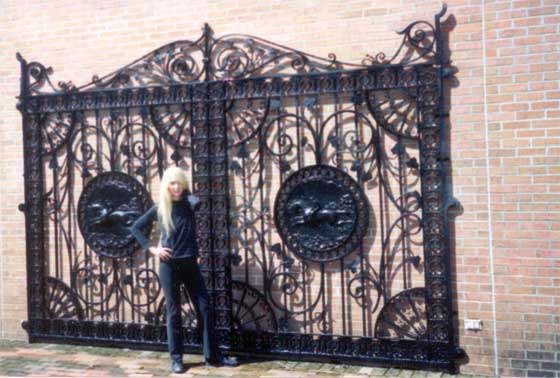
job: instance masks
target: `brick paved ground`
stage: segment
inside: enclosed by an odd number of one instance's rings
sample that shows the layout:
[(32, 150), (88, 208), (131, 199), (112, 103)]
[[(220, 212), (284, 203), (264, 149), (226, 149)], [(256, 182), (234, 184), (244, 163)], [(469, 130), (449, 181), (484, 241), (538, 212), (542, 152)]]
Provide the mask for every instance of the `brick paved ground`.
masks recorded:
[(346, 365), (280, 361), (256, 361), (247, 362), (242, 360), (240, 366), (233, 368), (206, 368), (202, 363), (201, 355), (185, 355), (184, 359), (188, 369), (184, 374), (170, 374), (167, 354), (162, 352), (135, 351), (123, 349), (88, 347), (48, 344), (29, 344), (24, 342), (0, 340), (0, 376), (101, 377), (111, 376), (148, 377), (154, 376), (158, 377), (171, 376), (194, 377), (338, 377), (398, 376), (399, 377), (473, 377), (463, 374), (455, 376), (434, 372), (354, 366)]

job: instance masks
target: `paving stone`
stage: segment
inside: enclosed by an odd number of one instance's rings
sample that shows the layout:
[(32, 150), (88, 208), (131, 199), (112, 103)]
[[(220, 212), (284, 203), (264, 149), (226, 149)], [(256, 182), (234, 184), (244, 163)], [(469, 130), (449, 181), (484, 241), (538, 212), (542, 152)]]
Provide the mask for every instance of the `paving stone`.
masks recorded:
[(395, 373), (396, 371), (399, 378), (403, 377), (404, 378), (408, 378), (415, 377), (416, 370), (397, 369), (395, 369)]
[(369, 375), (370, 373), (373, 369), (374, 368), (368, 367), (362, 367), (359, 371), (360, 374), (364, 374)]
[(260, 363), (258, 364), (258, 368), (261, 370), (267, 370), (271, 369), (276, 368), (279, 366), (272, 362), (263, 362), (265, 363)]
[(387, 373), (389, 369), (387, 368), (374, 367), (371, 369), (374, 369), (370, 372), (370, 376), (385, 376)]
[(395, 368), (387, 368), (385, 373), (384, 374), (385, 376), (390, 377), (395, 377), (399, 374), (400, 370), (401, 369)]
[(113, 376), (158, 377), (201, 377), (270, 378), (291, 377), (306, 378), (333, 377), (362, 378), (376, 376), (393, 376), (415, 378), (473, 378), (465, 375), (453, 376), (435, 372), (388, 368), (356, 366), (343, 364), (259, 359), (240, 359), (241, 365), (235, 368), (207, 368), (202, 364), (203, 358), (200, 354), (185, 354), (184, 359), (187, 370), (184, 374), (171, 374), (169, 358), (166, 352), (140, 351), (127, 349), (105, 348), (84, 346), (78, 347), (53, 344), (30, 344), (23, 342), (8, 342), (0, 340), (0, 376), (29, 376), (40, 377), (44, 376), (101, 377)]
[(266, 372), (262, 377), (300, 377), (302, 376), (302, 372), (292, 371), (281, 370), (277, 370), (273, 369)]
[(347, 365), (347, 368), (345, 374), (359, 374), (360, 369), (364, 368), (361, 366), (357, 366)]
[(316, 370), (319, 372), (333, 372), (337, 365), (331, 364), (324, 364), (318, 369)]
[(344, 373), (348, 370), (349, 366), (345, 365), (334, 365), (334, 367), (330, 370), (334, 373), (339, 375)]
[(299, 370), (307, 371), (318, 370), (319, 370), (326, 364), (314, 362), (300, 362), (295, 368)]
[(438, 378), (442, 377), (443, 374), (440, 372), (433, 372), (429, 371), (427, 377), (430, 378)]

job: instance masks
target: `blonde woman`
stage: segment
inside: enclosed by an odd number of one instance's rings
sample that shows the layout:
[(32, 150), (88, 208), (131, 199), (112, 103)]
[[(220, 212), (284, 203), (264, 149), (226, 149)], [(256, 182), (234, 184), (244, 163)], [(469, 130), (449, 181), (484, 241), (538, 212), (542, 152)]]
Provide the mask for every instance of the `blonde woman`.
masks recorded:
[[(197, 314), (198, 324), (202, 327), (203, 349), (206, 364), (212, 366), (235, 366), (238, 362), (233, 358), (222, 356), (211, 334), (212, 329), (209, 323), (208, 294), (197, 261), (198, 250), (195, 234), (195, 212), (199, 206), (200, 201), (196, 196), (189, 194), (188, 187), (187, 173), (179, 167), (170, 167), (164, 172), (161, 183), (159, 202), (142, 215), (130, 228), (132, 234), (144, 249), (160, 259), (159, 277), (164, 293), (166, 303), (167, 331), (168, 345), (173, 372), (178, 373), (185, 371), (182, 359), (183, 351), (180, 286), (184, 284)], [(161, 232), (161, 242), (159, 246), (153, 246), (140, 230), (146, 225), (157, 219)]]

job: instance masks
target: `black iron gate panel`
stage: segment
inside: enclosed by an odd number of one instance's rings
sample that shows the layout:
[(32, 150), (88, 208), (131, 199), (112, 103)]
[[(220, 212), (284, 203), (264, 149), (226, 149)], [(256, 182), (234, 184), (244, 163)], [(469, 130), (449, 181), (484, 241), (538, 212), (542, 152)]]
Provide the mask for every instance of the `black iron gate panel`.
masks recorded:
[[(78, 88), (70, 83), (51, 84), (51, 69), (36, 62), (28, 63), (20, 56), (22, 76), (19, 108), (23, 117), (25, 164), (25, 201), (28, 271), (28, 319), (24, 325), (32, 341), (51, 341), (156, 348), (165, 347), (165, 309), (157, 272), (158, 262), (140, 251), (127, 227), (152, 204), (151, 193), (158, 192), (161, 173), (170, 164), (182, 165), (192, 174), (192, 191), (203, 200), (196, 222), (201, 268), (212, 298), (211, 308), (221, 347), (234, 352), (313, 360), (343, 360), (454, 370), (462, 351), (455, 346), (451, 293), (449, 245), (446, 211), (451, 202), (446, 187), (443, 79), (451, 72), (443, 55), (441, 23), (445, 9), (436, 16), (434, 25), (420, 20), (403, 29), (401, 46), (390, 59), (381, 53), (358, 64), (342, 63), (333, 54), (325, 60), (248, 35), (228, 35), (216, 39), (207, 25), (197, 41), (180, 41), (164, 46), (116, 72)], [(196, 319), (185, 294), (184, 329), (187, 349), (195, 350), (200, 344)], [(144, 233), (157, 237), (149, 226)]]

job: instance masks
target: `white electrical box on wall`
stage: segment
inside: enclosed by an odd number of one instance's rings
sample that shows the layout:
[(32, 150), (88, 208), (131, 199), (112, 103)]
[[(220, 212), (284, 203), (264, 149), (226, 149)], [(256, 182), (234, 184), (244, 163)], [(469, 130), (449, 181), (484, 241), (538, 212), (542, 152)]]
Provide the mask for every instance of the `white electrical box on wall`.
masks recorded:
[(467, 330), (471, 330), (478, 331), (482, 330), (482, 320), (478, 319), (464, 319), (464, 328)]

